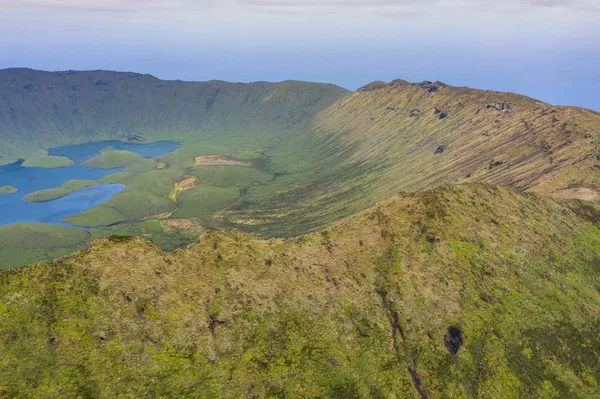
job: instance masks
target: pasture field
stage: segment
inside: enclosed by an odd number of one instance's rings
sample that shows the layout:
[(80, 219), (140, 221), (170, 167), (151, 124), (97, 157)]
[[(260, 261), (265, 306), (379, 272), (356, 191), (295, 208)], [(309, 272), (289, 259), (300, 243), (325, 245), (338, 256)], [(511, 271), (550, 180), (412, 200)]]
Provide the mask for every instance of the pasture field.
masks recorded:
[(26, 158), (21, 166), (28, 167), (58, 168), (75, 165), (73, 161), (67, 157), (61, 156), (54, 156), (48, 155), (48, 151), (42, 150), (38, 150), (30, 157)]
[(126, 219), (120, 212), (115, 209), (105, 205), (99, 205), (76, 215), (63, 219), (64, 222), (72, 224), (76, 226), (82, 226), (95, 228), (98, 227), (110, 226), (117, 223), (126, 221)]
[(198, 218), (207, 217), (218, 211), (223, 209), (235, 203), (239, 198), (240, 194), (238, 189), (234, 187), (221, 187), (200, 185), (189, 189), (180, 193), (177, 200), (177, 209), (172, 215), (173, 218), (181, 219), (190, 218)]

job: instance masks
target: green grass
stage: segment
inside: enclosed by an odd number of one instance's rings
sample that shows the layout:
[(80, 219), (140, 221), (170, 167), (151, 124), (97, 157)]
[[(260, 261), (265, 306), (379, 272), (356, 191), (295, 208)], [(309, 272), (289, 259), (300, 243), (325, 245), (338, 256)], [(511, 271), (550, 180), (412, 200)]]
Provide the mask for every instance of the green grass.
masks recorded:
[(173, 152), (158, 158), (162, 162), (173, 167), (184, 168), (192, 167), (195, 161), (195, 157), (205, 155), (224, 155), (229, 154), (232, 150), (228, 147), (212, 145), (205, 143), (195, 143), (191, 140), (189, 140), (184, 142), (182, 146)]
[(91, 228), (109, 226), (117, 223), (126, 221), (127, 219), (118, 211), (108, 206), (103, 205), (99, 205), (78, 214), (66, 218), (62, 220), (63, 222), (70, 223), (76, 226), (85, 227), (93, 227)]
[[(600, 312), (600, 229), (565, 206), (550, 199), (479, 185), (464, 185), (396, 197), (327, 230), (292, 240), (265, 240), (243, 233), (208, 233), (188, 249), (168, 254), (142, 239), (101, 239), (76, 255), (57, 262), (0, 273), (0, 342), (0, 392), (6, 397), (107, 397), (331, 397), (364, 398), (412, 397), (483, 398), (597, 397), (600, 390), (600, 324), (596, 315)], [(454, 356), (444, 343), (450, 327), (459, 328), (463, 337)], [(155, 234), (161, 228), (159, 222), (151, 221), (138, 225), (135, 234)], [(126, 237), (127, 229), (115, 230), (109, 233)]]
[[(128, 137), (134, 131), (148, 140), (175, 139), (181, 142), (181, 148), (153, 161), (128, 152), (108, 150), (89, 162), (96, 167), (126, 166), (131, 170), (106, 177), (101, 182), (122, 183), (128, 187), (105, 204), (131, 222), (168, 217), (179, 206), (168, 198), (178, 180), (188, 175), (197, 176), (202, 185), (239, 188), (240, 199), (210, 216), (198, 203), (179, 213), (191, 218), (201, 218), (205, 228), (241, 230), (267, 237), (291, 237), (318, 230), (367, 208), (395, 193), (420, 190), (446, 183), (479, 181), (549, 194), (555, 189), (584, 187), (600, 193), (600, 174), (594, 142), (600, 121), (599, 114), (584, 110), (550, 106), (522, 96), (451, 87), (437, 84), (413, 85), (402, 82), (383, 84), (350, 94), (331, 86), (289, 82), (278, 84), (261, 83), (241, 85), (218, 82), (192, 84), (181, 82), (162, 82), (146, 77), (107, 73), (102, 78), (89, 80), (95, 73), (76, 73), (63, 76), (16, 71), (49, 84), (46, 94), (57, 98), (39, 108), (22, 110), (33, 122), (45, 114), (45, 125), (56, 117), (44, 113), (66, 95), (62, 83), (76, 84), (81, 90), (76, 109), (83, 114), (73, 120), (73, 131), (47, 131), (54, 145), (86, 141), (90, 135), (99, 139)], [(265, 162), (257, 170), (228, 167), (193, 167), (197, 155), (223, 155), (244, 160), (259, 159)], [(11, 144), (29, 136), (23, 131), (20, 139), (6, 140), (3, 154), (27, 153), (30, 158), (35, 150), (24, 145), (17, 152)], [(96, 81), (110, 84), (98, 87), (116, 91), (101, 102), (85, 102), (97, 95)], [(90, 109), (95, 119), (84, 127), (76, 125), (88, 120)], [(131, 111), (133, 101), (145, 104), (145, 108)], [(448, 118), (440, 119), (435, 107), (442, 107)], [(118, 89), (126, 86), (133, 97), (125, 97)], [(108, 118), (96, 117), (109, 104)], [(551, 169), (557, 179), (543, 178)], [(564, 140), (565, 130), (572, 136), (568, 145)], [(512, 104), (510, 113), (501, 103)], [(571, 165), (567, 159), (577, 159), (577, 165)], [(66, 114), (60, 120), (72, 120)], [(60, 107), (55, 113), (66, 112)]]
[(27, 167), (57, 168), (71, 166), (75, 163), (70, 159), (66, 157), (58, 156), (51, 156), (47, 155), (45, 156), (37, 156), (33, 158), (28, 158), (23, 162), (22, 166)]
[[(304, 82), (286, 82), (277, 84), (262, 82), (247, 84), (215, 81), (203, 82), (161, 81), (151, 76), (102, 71), (58, 73), (14, 69), (1, 72), (1, 81), (29, 82), (39, 89), (38, 95), (23, 101), (19, 93), (7, 91), (5, 106), (0, 108), (0, 115), (14, 115), (0, 139), (3, 157), (14, 159), (25, 158), (36, 150), (50, 148), (62, 145), (89, 142), (91, 137), (98, 141), (119, 139), (124, 140), (135, 134), (149, 141), (164, 139), (194, 140), (217, 146), (224, 142), (235, 143), (234, 148), (253, 149), (267, 135), (274, 136), (287, 130), (289, 126), (306, 123), (308, 119), (347, 91), (337, 86)], [(73, 97), (74, 88), (78, 95)]]
[(240, 195), (237, 189), (230, 187), (219, 187), (199, 185), (182, 192), (178, 195), (177, 202), (177, 209), (172, 216), (172, 218), (195, 218), (208, 216), (219, 210), (223, 209), (230, 206), (238, 200)]
[(15, 187), (9, 186), (4, 186), (0, 187), (0, 194), (10, 194), (14, 193), (18, 191)]
[(120, 172), (117, 172), (104, 177), (100, 180), (100, 183), (105, 184), (113, 184), (118, 183), (134, 175), (134, 171), (124, 171)]
[(90, 232), (93, 237), (97, 238), (114, 235), (141, 237), (154, 243), (165, 251), (172, 251), (186, 246), (198, 240), (198, 233), (195, 231), (189, 231), (178, 229), (171, 229), (166, 232), (159, 220), (148, 220), (133, 224), (123, 224), (97, 230), (93, 230)]
[(13, 267), (40, 261), (45, 261), (68, 254), (88, 244), (90, 236), (87, 232), (62, 226), (44, 224), (40, 223), (24, 223), (11, 225), (0, 226), (0, 269), (8, 269)]
[(53, 200), (64, 197), (74, 191), (81, 190), (87, 188), (95, 187), (100, 184), (98, 181), (80, 180), (70, 180), (62, 185), (61, 187), (51, 189), (41, 190), (31, 193), (25, 196), (23, 200), (30, 202), (41, 202)]
[(20, 160), (19, 159), (10, 157), (4, 157), (0, 156), (0, 166), (3, 166), (11, 164), (16, 162)]
[(74, 191), (95, 187), (101, 184), (97, 181), (93, 180), (70, 180), (63, 184), (62, 187)]
[(185, 174), (182, 170), (172, 169), (164, 169), (162, 170), (153, 170), (148, 172), (136, 174), (129, 178), (120, 182), (128, 187), (108, 201), (105, 205), (115, 208), (129, 220), (140, 220), (151, 216), (165, 213), (175, 209), (175, 205), (168, 197), (176, 181)]
[(240, 160), (246, 160), (250, 161), (255, 159), (262, 158), (264, 155), (265, 150), (257, 150), (253, 149), (241, 150), (238, 149), (232, 154), (233, 158)]
[(37, 191), (29, 194), (25, 196), (24, 200), (30, 202), (41, 202), (53, 200), (64, 197), (72, 192), (72, 190), (62, 187), (58, 187), (60, 188), (49, 189)]
[(197, 177), (200, 183), (207, 185), (225, 187), (229, 187), (233, 186), (243, 188), (255, 184), (263, 184), (268, 182), (273, 179), (272, 175), (253, 168), (242, 167), (238, 166), (200, 166), (191, 170), (190, 174)]
[(102, 151), (101, 154), (85, 162), (84, 165), (93, 168), (108, 169), (122, 167), (126, 167), (131, 170), (136, 171), (146, 171), (154, 169), (156, 165), (156, 161), (149, 159), (147, 159), (136, 153), (132, 152), (117, 150), (108, 148)]
[[(118, 183), (126, 185), (126, 189), (120, 192), (102, 205), (105, 207), (97, 211), (93, 209), (83, 213), (68, 218), (70, 223), (80, 226), (87, 226), (91, 224), (98, 226), (104, 226), (108, 224), (103, 222), (102, 210), (112, 209), (107, 220), (115, 223), (117, 213), (127, 221), (135, 222), (172, 212), (176, 206), (168, 197), (176, 181), (185, 174), (183, 170), (171, 168), (167, 169), (153, 169), (145, 171), (141, 170), (115, 173), (100, 180), (101, 183)], [(92, 220), (87, 216), (93, 214)]]

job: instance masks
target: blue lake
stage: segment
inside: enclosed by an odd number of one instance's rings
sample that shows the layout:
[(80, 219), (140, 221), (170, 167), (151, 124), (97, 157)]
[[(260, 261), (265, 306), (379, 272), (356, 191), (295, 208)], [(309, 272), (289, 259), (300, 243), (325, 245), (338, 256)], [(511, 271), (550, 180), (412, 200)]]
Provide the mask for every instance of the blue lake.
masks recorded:
[[(23, 167), (21, 161), (10, 165), (0, 166), (0, 186), (12, 186), (20, 190), (12, 194), (0, 194), (0, 225), (24, 222), (36, 222), (69, 225), (60, 221), (65, 218), (84, 211), (105, 202), (124, 189), (125, 185), (117, 184), (106, 184), (73, 192), (66, 196), (55, 200), (37, 203), (23, 201), (26, 195), (36, 191), (58, 187), (70, 180), (98, 180), (113, 173), (124, 170), (126, 168), (102, 169), (95, 169), (80, 165), (58, 168), (35, 168)], [(62, 147), (49, 150), (50, 154), (66, 156), (77, 162), (82, 162), (99, 154), (102, 149), (109, 146), (138, 153), (143, 156), (149, 158), (163, 155), (172, 151), (179, 147), (179, 143), (171, 141), (166, 141), (147, 144), (128, 144), (116, 141), (105, 141), (107, 142), (91, 143)]]
[(146, 158), (154, 158), (171, 152), (180, 147), (180, 143), (173, 141), (161, 141), (145, 144), (138, 144), (126, 143), (119, 141), (104, 141), (72, 145), (54, 148), (49, 150), (49, 155), (60, 156), (64, 156), (68, 157), (77, 163), (85, 161), (99, 155), (101, 150), (107, 147), (112, 147), (119, 150), (135, 152)]

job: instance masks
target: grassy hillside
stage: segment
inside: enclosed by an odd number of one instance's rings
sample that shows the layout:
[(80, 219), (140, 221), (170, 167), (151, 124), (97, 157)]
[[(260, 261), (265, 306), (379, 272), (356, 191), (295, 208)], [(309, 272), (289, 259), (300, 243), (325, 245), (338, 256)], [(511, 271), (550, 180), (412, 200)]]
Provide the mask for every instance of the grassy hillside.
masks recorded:
[(482, 181), (552, 195), (561, 190), (582, 187), (586, 188), (596, 197), (600, 192), (600, 114), (593, 111), (569, 107), (555, 107), (523, 96), (447, 86), (441, 83), (410, 84), (403, 81), (396, 81), (389, 84), (368, 86), (345, 98), (321, 113), (315, 121), (322, 136), (330, 137), (335, 131), (342, 141), (353, 144), (360, 143), (359, 148), (347, 162), (352, 163), (383, 163), (388, 165), (399, 189), (413, 190), (451, 181)]
[(36, 151), (62, 145), (114, 139), (124, 139), (137, 135), (150, 139), (166, 138), (222, 141), (226, 139), (231, 143), (250, 143), (259, 137), (264, 142), (276, 134), (278, 140), (290, 128), (298, 125), (337, 98), (347, 93), (344, 89), (331, 85), (297, 82), (268, 83), (262, 82), (247, 84), (216, 81), (204, 82), (163, 81), (148, 75), (102, 71), (76, 72), (45, 72), (26, 69), (0, 69), (0, 161), (5, 163), (13, 159), (29, 157)]
[[(482, 182), (564, 198), (600, 199), (600, 113), (572, 107), (556, 107), (519, 95), (447, 86), (440, 82), (413, 84), (402, 81), (395, 81), (389, 84), (376, 82), (342, 98), (318, 114), (312, 121), (313, 138), (305, 141), (299, 136), (294, 143), (278, 148), (271, 161), (271, 171), (279, 176), (270, 185), (250, 188), (247, 200), (238, 208), (217, 216), (216, 225), (232, 228), (236, 227), (260, 233), (291, 235), (321, 228), (334, 221), (366, 208), (394, 193), (423, 190), (444, 183)], [(289, 165), (303, 165), (303, 169), (291, 169)], [(245, 225), (244, 220), (252, 220), (252, 226)]]
[[(121, 166), (129, 168), (100, 181), (126, 184), (127, 188), (100, 207), (69, 217), (66, 221), (82, 227), (99, 227), (115, 224), (127, 231), (146, 231), (146, 236), (168, 249), (194, 240), (194, 228), (190, 232), (177, 221), (184, 217), (206, 229), (238, 230), (268, 237), (291, 237), (320, 230), (395, 194), (422, 190), (446, 183), (482, 182), (562, 198), (598, 200), (600, 191), (600, 113), (571, 107), (555, 107), (523, 96), (447, 86), (442, 83), (375, 82), (351, 94), (335, 86), (298, 82), (237, 84), (221, 82), (198, 83), (162, 81), (147, 75), (99, 71), (51, 73), (19, 69), (0, 71), (0, 148), (5, 158), (37, 156), (34, 148), (113, 138), (138, 140), (177, 139), (183, 143), (179, 149), (157, 159), (145, 159), (133, 153), (108, 149), (85, 165), (103, 168)], [(195, 177), (197, 186), (176, 194), (178, 183), (187, 177)], [(64, 187), (34, 194), (44, 200), (66, 193)], [(6, 251), (16, 250), (0, 239), (0, 259)], [(98, 234), (115, 234), (114, 225)], [(148, 229), (137, 226), (150, 221), (155, 228)], [(166, 230), (162, 226), (172, 221), (176, 227)]]
[(10, 225), (0, 226), (0, 270), (6, 269), (31, 263), (45, 261), (69, 254), (86, 246), (90, 241), (91, 237), (89, 233), (82, 230), (60, 226), (37, 223), (22, 223)]
[(265, 241), (244, 233), (208, 233), (189, 248), (168, 255), (143, 239), (119, 237), (95, 241), (88, 249), (58, 261), (0, 273), (0, 396), (48, 398), (63, 397), (199, 397), (333, 397), (356, 398), (420, 397), (537, 398), (598, 397), (600, 393), (600, 230), (592, 222), (598, 213), (581, 201), (560, 201), (483, 185), (462, 185), (395, 197), (374, 208), (322, 232), (295, 239)]

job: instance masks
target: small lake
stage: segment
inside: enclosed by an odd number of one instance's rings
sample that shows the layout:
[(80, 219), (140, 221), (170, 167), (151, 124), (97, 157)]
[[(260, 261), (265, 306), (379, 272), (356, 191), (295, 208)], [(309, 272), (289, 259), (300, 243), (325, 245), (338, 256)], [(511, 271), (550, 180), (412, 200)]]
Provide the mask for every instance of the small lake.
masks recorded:
[(104, 141), (100, 142), (96, 142), (79, 144), (53, 148), (49, 150), (49, 155), (60, 156), (64, 156), (68, 157), (77, 163), (83, 162), (100, 154), (101, 150), (108, 147), (112, 147), (119, 150), (135, 152), (146, 158), (152, 158), (167, 154), (175, 150), (180, 147), (180, 143), (173, 141), (161, 141), (145, 144), (126, 143), (119, 141)]
[[(12, 194), (0, 194), (0, 225), (24, 222), (36, 222), (69, 225), (60, 221), (65, 218), (84, 211), (105, 202), (124, 189), (125, 185), (117, 184), (106, 184), (73, 192), (64, 197), (50, 201), (36, 203), (23, 201), (26, 195), (36, 191), (58, 187), (70, 180), (98, 180), (113, 173), (124, 170), (126, 168), (102, 169), (96, 169), (77, 164), (72, 166), (59, 168), (35, 168), (23, 167), (22, 161), (0, 167), (0, 186), (13, 186), (19, 191)], [(77, 162), (82, 162), (99, 154), (103, 148), (112, 147), (138, 153), (145, 157), (150, 158), (166, 154), (178, 148), (180, 143), (172, 141), (166, 141), (147, 144), (129, 144), (116, 141), (107, 141), (103, 142), (91, 143), (61, 147), (49, 150), (49, 154), (66, 156)]]

